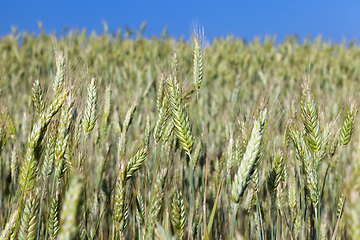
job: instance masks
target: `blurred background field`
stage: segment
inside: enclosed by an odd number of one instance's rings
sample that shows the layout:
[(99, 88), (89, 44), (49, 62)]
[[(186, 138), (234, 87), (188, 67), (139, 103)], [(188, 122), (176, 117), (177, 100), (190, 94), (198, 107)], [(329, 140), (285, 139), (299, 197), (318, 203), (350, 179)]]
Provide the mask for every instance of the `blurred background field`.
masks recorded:
[[(116, 34), (109, 34), (105, 24), (101, 35), (71, 29), (60, 38), (42, 31), (39, 35), (14, 31), (0, 39), (1, 136), (0, 175), (0, 224), (3, 240), (12, 237), (23, 239), (119, 239), (158, 238), (227, 239), (328, 239), (335, 237), (342, 239), (358, 239), (360, 235), (359, 175), (360, 171), (359, 135), (356, 112), (359, 99), (360, 50), (355, 41), (334, 44), (319, 37), (303, 39), (290, 35), (278, 44), (272, 36), (247, 41), (234, 37), (216, 38), (210, 43), (196, 37), (191, 40), (173, 39), (164, 31), (161, 37), (144, 38), (141, 30), (119, 29)], [(234, 215), (234, 192), (246, 151), (253, 152), (256, 160), (246, 178), (250, 180)], [(53, 115), (41, 134), (38, 142), (30, 137), (39, 122), (62, 91), (66, 96), (57, 113)], [(266, 119), (257, 153), (250, 149), (251, 138), (255, 131), (255, 123), (266, 111)], [(201, 43), (203, 65), (201, 86), (195, 86), (199, 76), (194, 73), (195, 43), (197, 38)], [(171, 81), (176, 76), (179, 82), (180, 105), (172, 102)], [(185, 140), (181, 139), (182, 129), (176, 130), (176, 106), (183, 111), (180, 124), (192, 137), (184, 134)], [(56, 88), (61, 70), (64, 74), (64, 81)], [(315, 179), (313, 189), (308, 176), (313, 174)], [(69, 196), (73, 196), (75, 203), (68, 204)], [(74, 214), (74, 221), (65, 217)], [(301, 150), (302, 139), (306, 150)], [(53, 158), (47, 153), (53, 149)], [(90, 119), (85, 125), (87, 113)]]

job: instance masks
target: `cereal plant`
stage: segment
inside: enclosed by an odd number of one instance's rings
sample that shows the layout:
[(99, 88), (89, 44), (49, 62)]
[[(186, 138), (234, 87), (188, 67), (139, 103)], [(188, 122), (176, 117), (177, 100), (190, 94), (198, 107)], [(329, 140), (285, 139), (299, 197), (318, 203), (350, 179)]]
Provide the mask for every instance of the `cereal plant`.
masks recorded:
[(115, 35), (108, 34), (105, 28), (103, 35), (81, 31), (72, 31), (60, 37), (43, 32), (39, 35), (15, 32), (0, 39), (0, 239), (265, 239), (358, 239), (360, 235), (359, 175), (360, 171), (359, 134), (357, 120), (360, 68), (360, 48), (355, 44), (330, 44), (319, 37), (312, 41), (308, 38), (302, 43), (294, 36), (288, 36), (281, 44), (275, 45), (275, 40), (267, 36), (263, 42), (257, 38), (249, 42), (234, 37), (216, 38), (210, 43), (205, 41), (204, 29), (195, 28), (191, 41), (176, 40), (164, 34), (161, 38), (146, 39), (139, 33), (135, 38), (130, 30), (124, 35), (120, 28)]

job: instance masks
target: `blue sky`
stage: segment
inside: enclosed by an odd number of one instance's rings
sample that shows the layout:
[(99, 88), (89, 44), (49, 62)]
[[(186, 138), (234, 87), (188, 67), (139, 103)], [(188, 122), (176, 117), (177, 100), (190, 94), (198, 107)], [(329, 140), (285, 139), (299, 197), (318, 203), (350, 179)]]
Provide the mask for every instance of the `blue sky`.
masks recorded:
[(17, 26), (20, 31), (27, 31), (39, 33), (37, 21), (42, 21), (44, 30), (48, 32), (55, 32), (60, 33), (64, 26), (71, 28), (85, 28), (89, 31), (94, 30), (98, 33), (102, 33), (102, 21), (106, 21), (110, 32), (127, 25), (132, 29), (139, 28), (143, 21), (147, 21), (145, 36), (150, 37), (154, 35), (160, 36), (165, 25), (168, 25), (168, 33), (175, 38), (182, 36), (188, 39), (192, 28), (192, 24), (195, 20), (204, 27), (206, 39), (212, 41), (215, 36), (226, 36), (232, 34), (250, 41), (256, 36), (263, 38), (266, 34), (277, 35), (277, 42), (282, 41), (287, 34), (297, 34), (303, 40), (309, 33), (313, 38), (322, 33), (324, 39), (330, 39), (334, 42), (341, 42), (344, 36), (349, 40), (355, 37), (360, 38), (360, 1), (340, 0), (336, 1), (328, 0), (315, 0), (311, 1), (305, 0), (297, 0), (230, 1), (204, 1), (172, 0), (164, 1), (160, 0), (144, 1), (131, 0), (123, 1), (95, 1), (91, 0), (85, 1), (80, 0), (66, 1), (45, 0), (41, 1), (18, 1), (0, 0), (0, 36), (11, 33), (11, 26)]

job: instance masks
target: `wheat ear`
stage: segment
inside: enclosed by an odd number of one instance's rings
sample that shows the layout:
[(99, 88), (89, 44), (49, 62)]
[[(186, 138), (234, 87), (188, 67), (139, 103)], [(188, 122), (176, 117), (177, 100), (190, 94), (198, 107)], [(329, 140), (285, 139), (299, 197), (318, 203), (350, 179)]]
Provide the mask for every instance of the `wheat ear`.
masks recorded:
[(62, 91), (63, 85), (64, 85), (65, 73), (65, 64), (66, 62), (64, 54), (60, 52), (57, 52), (55, 58), (56, 56), (56, 66), (57, 70), (56, 74), (52, 87), (54, 92), (56, 93)]
[(66, 193), (64, 202), (61, 213), (60, 222), (60, 230), (59, 234), (58, 239), (64, 239), (68, 240), (77, 239), (77, 235), (79, 227), (79, 216), (81, 212), (82, 200), (84, 190), (82, 182), (80, 178), (75, 173), (72, 177), (69, 188)]
[(38, 154), (38, 150), (47, 128), (53, 116), (58, 112), (65, 100), (67, 94), (66, 90), (56, 95), (48, 107), (41, 115), (34, 125), (34, 126), (29, 137), (29, 143), (22, 168), (20, 178), (20, 184), (24, 191), (24, 193), (33, 188), (35, 178), (35, 174), (37, 162), (35, 154)]
[(55, 153), (56, 135), (56, 129), (55, 127), (48, 133), (49, 135), (45, 151), (45, 155), (42, 167), (42, 177), (44, 182), (48, 179), (51, 174), (53, 170), (55, 157)]
[(281, 178), (283, 174), (284, 168), (283, 160), (284, 160), (283, 154), (280, 150), (280, 153), (279, 151), (275, 157), (274, 157), (271, 170), (267, 181), (267, 184), (271, 194), (274, 194), (280, 182)]
[(137, 170), (139, 170), (146, 160), (148, 156), (148, 146), (144, 146), (144, 147), (139, 148), (135, 155), (130, 159), (128, 165), (127, 163), (126, 172), (125, 181), (128, 181), (134, 174)]
[(68, 101), (67, 105), (63, 108), (60, 119), (60, 123), (58, 129), (58, 135), (55, 148), (55, 174), (59, 182), (63, 175), (66, 167), (65, 154), (68, 147), (70, 135), (69, 136), (72, 119), (73, 113), (74, 99), (70, 96), (67, 101)]
[(158, 116), (154, 129), (153, 138), (154, 136), (154, 141), (156, 145), (159, 144), (159, 143), (164, 132), (169, 115), (168, 103), (168, 99), (166, 95), (164, 98), (163, 96), (163, 102), (158, 114)]
[(85, 135), (86, 137), (90, 134), (94, 127), (97, 119), (96, 113), (97, 101), (97, 82), (96, 78), (92, 78), (92, 79), (88, 88), (87, 89), (87, 101), (85, 107), (84, 115), (83, 118), (83, 122), (82, 122)]
[(314, 99), (311, 98), (309, 88), (309, 77), (306, 77), (303, 82), (302, 87), (301, 107), (303, 122), (306, 132), (306, 137), (309, 145), (312, 149), (314, 151), (315, 155), (314, 161), (315, 165), (314, 167), (317, 169), (321, 163), (321, 161), (325, 154), (325, 148), (321, 133), (317, 110), (315, 104)]
[(202, 82), (203, 76), (203, 65), (204, 55), (202, 46), (202, 42), (203, 30), (198, 32), (195, 31), (193, 35), (193, 75), (194, 79), (193, 83), (196, 89), (199, 90)]
[(181, 147), (183, 148), (186, 153), (190, 156), (191, 151), (193, 144), (193, 138), (191, 132), (190, 123), (188, 115), (186, 109), (183, 104), (182, 99), (182, 91), (180, 83), (178, 77), (177, 60), (176, 53), (174, 53), (172, 64), (173, 69), (173, 73), (167, 81), (169, 94), (170, 105), (172, 114), (172, 118), (174, 126), (174, 131), (176, 135), (180, 142)]
[(59, 52), (58, 51), (55, 55), (56, 63), (56, 75), (52, 86), (55, 93), (61, 91), (64, 85), (65, 73), (65, 57), (63, 53)]
[(24, 240), (33, 240), (36, 238), (37, 230), (38, 227), (37, 220), (39, 208), (39, 199), (35, 196), (30, 196), (25, 206), (25, 208), (22, 215), (19, 239)]
[(267, 111), (265, 110), (261, 111), (259, 118), (254, 121), (254, 123), (249, 141), (248, 141), (246, 149), (239, 167), (237, 172), (233, 181), (231, 196), (235, 204), (239, 204), (241, 201), (245, 190), (257, 165), (258, 155), (263, 137), (263, 130), (266, 118)]
[(115, 196), (114, 213), (114, 217), (117, 223), (117, 226), (121, 236), (123, 236), (126, 225), (126, 198), (125, 200), (126, 192), (125, 193), (126, 189), (125, 190), (126, 184), (126, 168), (124, 164), (121, 164), (120, 169), (120, 174), (116, 184)]
[(51, 239), (56, 239), (59, 231), (59, 214), (60, 208), (61, 190), (59, 184), (55, 184), (57, 185), (53, 187), (56, 188), (55, 196), (53, 196), (50, 206), (50, 210), (48, 220), (48, 225), (47, 229), (49, 233)]
[(0, 238), (2, 240), (9, 240), (13, 234), (18, 213), (18, 210), (15, 210), (11, 215), (9, 219), (1, 233)]
[(42, 91), (40, 84), (38, 80), (36, 80), (33, 85), (32, 90), (32, 100), (35, 107), (36, 113), (40, 115), (44, 108), (43, 94)]
[(101, 139), (105, 139), (107, 132), (108, 125), (110, 113), (111, 111), (111, 95), (112, 97), (111, 85), (108, 85), (105, 91), (105, 101), (104, 106), (101, 123), (100, 133), (100, 137)]
[(354, 130), (355, 116), (357, 112), (357, 106), (355, 101), (354, 100), (351, 104), (344, 121), (342, 127), (340, 131), (339, 140), (339, 144), (340, 148), (343, 148), (344, 147), (350, 142), (353, 131)]
[(152, 198), (150, 205), (150, 209), (147, 216), (146, 220), (145, 233), (145, 239), (154, 239), (154, 233), (156, 222), (158, 219), (159, 214), (163, 206), (164, 200), (165, 189), (164, 189), (167, 177), (167, 169), (162, 169), (162, 170), (157, 176), (153, 191)]
[(171, 221), (173, 225), (177, 231), (180, 239), (182, 239), (184, 235), (185, 226), (186, 222), (186, 216), (184, 204), (183, 199), (182, 192), (176, 187), (173, 192), (171, 198), (171, 213), (170, 218), (171, 216)]

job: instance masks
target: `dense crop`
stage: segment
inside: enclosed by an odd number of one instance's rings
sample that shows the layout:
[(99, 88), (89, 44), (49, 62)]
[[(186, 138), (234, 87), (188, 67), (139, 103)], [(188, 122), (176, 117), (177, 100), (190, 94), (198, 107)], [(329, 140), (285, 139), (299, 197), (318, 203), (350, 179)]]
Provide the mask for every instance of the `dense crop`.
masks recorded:
[(60, 38), (42, 32), (39, 36), (15, 32), (0, 39), (0, 150), (0, 239), (258, 239), (311, 239), (360, 238), (359, 176), (360, 172), (360, 136), (357, 130), (356, 119), (360, 73), (360, 50), (353, 42), (348, 46), (323, 42), (319, 36), (312, 42), (307, 38), (301, 45), (296, 37), (290, 36), (278, 45), (269, 37), (262, 43), (258, 38), (249, 43), (237, 38), (215, 39), (212, 44), (205, 44), (202, 32), (195, 32), (190, 42), (169, 38), (165, 32), (162, 38), (145, 39), (138, 31), (135, 39), (129, 30), (123, 38), (120, 30), (115, 34), (108, 34), (106, 26), (102, 35), (73, 31)]

